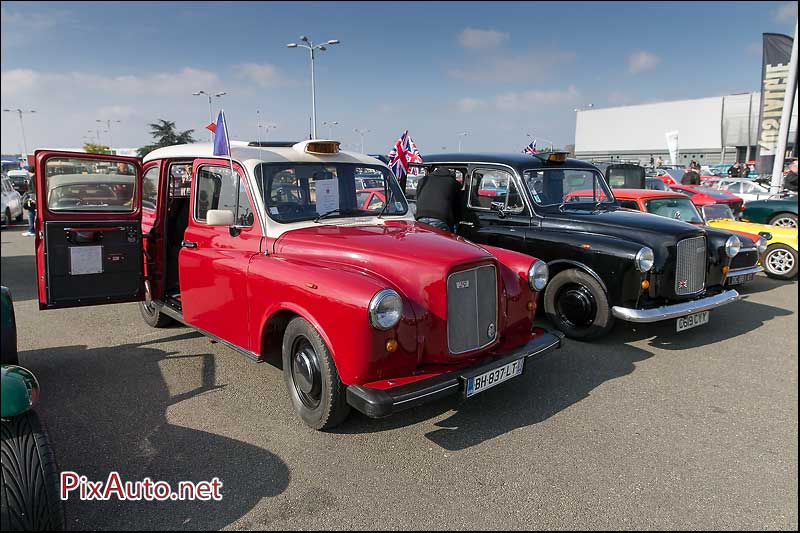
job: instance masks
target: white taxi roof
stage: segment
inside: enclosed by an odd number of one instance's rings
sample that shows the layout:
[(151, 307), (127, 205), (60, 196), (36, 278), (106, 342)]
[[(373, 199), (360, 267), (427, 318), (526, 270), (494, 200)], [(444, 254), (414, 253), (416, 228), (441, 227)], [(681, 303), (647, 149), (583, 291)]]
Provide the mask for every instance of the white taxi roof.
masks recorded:
[[(315, 154), (306, 152), (305, 147), (310, 142), (325, 142), (324, 138), (312, 141), (303, 141), (288, 147), (277, 147), (273, 146), (265, 147), (251, 146), (245, 141), (230, 141), (232, 158), (237, 161), (248, 166), (262, 162), (290, 162), (327, 163), (331, 162), (386, 166), (383, 162), (365, 154), (341, 151), (335, 154)], [(160, 159), (204, 158), (223, 157), (213, 155), (213, 143), (194, 143), (171, 146), (157, 149), (149, 153), (143, 158), (143, 162)]]

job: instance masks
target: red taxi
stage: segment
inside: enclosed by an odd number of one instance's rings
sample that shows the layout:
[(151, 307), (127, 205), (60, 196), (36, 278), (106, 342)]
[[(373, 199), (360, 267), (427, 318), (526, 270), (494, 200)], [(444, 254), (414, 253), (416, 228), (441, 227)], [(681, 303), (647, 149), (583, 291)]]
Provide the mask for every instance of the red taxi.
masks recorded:
[[(532, 358), (559, 348), (562, 336), (532, 328), (538, 298), (547, 281), (547, 264), (527, 255), (473, 243), (414, 222), (395, 177), (383, 162), (365, 155), (339, 151), (339, 142), (315, 140), (296, 143), (232, 142), (232, 158), (214, 157), (211, 143), (173, 146), (156, 150), (143, 158), (50, 151), (36, 151), (37, 191), (42, 191), (35, 221), (39, 307), (45, 309), (138, 301), (144, 321), (157, 328), (174, 321), (185, 323), (253, 360), (281, 363), (291, 403), (304, 422), (315, 429), (331, 428), (345, 419), (352, 407), (371, 417), (382, 417), (450, 394), (468, 398), (521, 374)], [(364, 188), (361, 176), (380, 177), (384, 200), (374, 206), (359, 202), (357, 191)], [(66, 163), (78, 172), (61, 173)]]

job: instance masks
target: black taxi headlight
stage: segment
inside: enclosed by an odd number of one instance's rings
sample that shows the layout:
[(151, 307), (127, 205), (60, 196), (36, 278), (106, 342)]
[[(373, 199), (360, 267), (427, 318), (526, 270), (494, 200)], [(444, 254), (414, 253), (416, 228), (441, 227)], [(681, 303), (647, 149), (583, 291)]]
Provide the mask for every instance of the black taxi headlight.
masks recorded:
[(549, 269), (547, 265), (544, 261), (536, 261), (529, 266), (528, 275), (528, 283), (531, 290), (536, 291), (540, 291), (544, 289), (549, 279)]
[(402, 300), (399, 294), (395, 291), (391, 289), (384, 289), (375, 294), (371, 300), (368, 309), (369, 320), (372, 327), (379, 330), (387, 330), (392, 328), (399, 322), (402, 317)]
[(655, 260), (654, 253), (652, 249), (648, 247), (642, 247), (637, 253), (635, 257), (635, 264), (637, 269), (641, 272), (647, 272), (652, 269)]
[(727, 239), (725, 246), (725, 252), (728, 256), (732, 258), (736, 256), (739, 252), (741, 248), (741, 242), (737, 236), (733, 235)]

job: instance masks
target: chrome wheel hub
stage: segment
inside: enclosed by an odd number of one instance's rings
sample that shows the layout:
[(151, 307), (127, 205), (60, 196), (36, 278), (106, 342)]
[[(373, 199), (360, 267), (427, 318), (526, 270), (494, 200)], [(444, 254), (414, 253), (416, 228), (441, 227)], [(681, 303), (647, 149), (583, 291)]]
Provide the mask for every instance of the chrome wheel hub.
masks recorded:
[(795, 264), (794, 256), (786, 250), (777, 250), (768, 254), (766, 260), (767, 266), (771, 272), (779, 274), (787, 274), (794, 268)]

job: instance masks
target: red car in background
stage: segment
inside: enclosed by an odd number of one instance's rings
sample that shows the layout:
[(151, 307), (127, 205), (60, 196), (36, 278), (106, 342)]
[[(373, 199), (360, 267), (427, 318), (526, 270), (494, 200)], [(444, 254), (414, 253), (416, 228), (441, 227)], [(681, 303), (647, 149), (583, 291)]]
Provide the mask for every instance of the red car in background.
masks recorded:
[(731, 210), (737, 218), (741, 215), (743, 209), (744, 203), (742, 199), (731, 193), (698, 185), (681, 185), (677, 184), (670, 186), (671, 190), (684, 194), (690, 197), (693, 204), (700, 208), (705, 205), (709, 205), (721, 203), (729, 206)]

